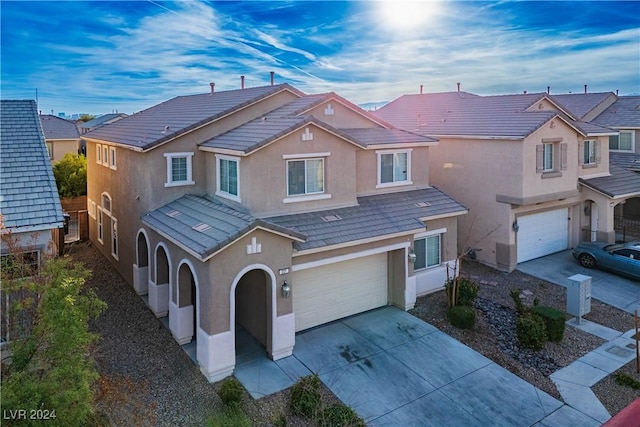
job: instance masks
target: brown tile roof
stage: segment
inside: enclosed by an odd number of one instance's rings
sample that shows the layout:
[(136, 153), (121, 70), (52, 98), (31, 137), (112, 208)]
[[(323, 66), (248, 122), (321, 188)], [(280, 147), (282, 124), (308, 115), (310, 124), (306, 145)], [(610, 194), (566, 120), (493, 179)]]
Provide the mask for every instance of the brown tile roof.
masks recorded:
[(78, 129), (75, 123), (62, 118), (51, 115), (39, 115), (44, 133), (45, 139), (49, 140), (70, 139), (80, 139)]

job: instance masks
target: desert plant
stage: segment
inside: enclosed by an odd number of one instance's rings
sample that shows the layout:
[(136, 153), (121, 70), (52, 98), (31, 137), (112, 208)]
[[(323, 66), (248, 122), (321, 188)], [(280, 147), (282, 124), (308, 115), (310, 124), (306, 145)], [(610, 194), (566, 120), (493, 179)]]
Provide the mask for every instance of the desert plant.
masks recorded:
[(521, 293), (522, 293), (521, 289), (517, 288), (510, 291), (509, 294), (512, 299), (513, 300), (518, 314), (522, 314), (526, 311), (526, 307), (522, 301), (520, 297)]
[(323, 411), (323, 416), (320, 425), (322, 427), (365, 427), (364, 420), (358, 416), (356, 412), (351, 408), (343, 404), (339, 403), (326, 407)]
[(550, 341), (558, 342), (562, 340), (565, 327), (565, 316), (564, 312), (555, 308), (547, 306), (535, 305), (534, 306), (531, 311), (544, 319), (546, 326), (548, 337)]
[(291, 388), (291, 398), (290, 407), (293, 414), (305, 417), (311, 419), (315, 419), (321, 412), (321, 399), (320, 388), (321, 384), (318, 375), (314, 374), (300, 378)]
[(253, 425), (249, 417), (236, 405), (231, 406), (225, 405), (207, 419), (207, 426), (214, 427), (250, 427)]
[(449, 320), (453, 326), (463, 329), (471, 329), (475, 324), (476, 318), (475, 314), (475, 310), (470, 306), (466, 305), (459, 305), (450, 308), (448, 312), (448, 316)]
[(239, 405), (242, 399), (243, 394), (244, 390), (242, 385), (235, 377), (231, 377), (224, 380), (222, 384), (218, 393), (222, 400), (225, 405), (230, 406)]
[(545, 321), (539, 316), (531, 312), (527, 312), (518, 316), (516, 322), (516, 333), (519, 341), (524, 347), (535, 349), (542, 349), (548, 338)]
[(287, 419), (285, 414), (281, 412), (274, 418), (273, 423), (274, 427), (286, 427), (287, 425)]
[(615, 380), (617, 384), (629, 387), (636, 390), (640, 390), (640, 382), (629, 375), (624, 373), (616, 373), (615, 376)]

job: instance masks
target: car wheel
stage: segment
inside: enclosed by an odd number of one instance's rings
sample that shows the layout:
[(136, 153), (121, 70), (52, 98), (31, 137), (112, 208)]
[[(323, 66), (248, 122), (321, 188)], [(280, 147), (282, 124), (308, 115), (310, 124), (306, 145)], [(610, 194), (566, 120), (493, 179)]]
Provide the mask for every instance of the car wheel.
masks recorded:
[(588, 254), (581, 254), (579, 257), (580, 264), (584, 267), (587, 268), (594, 268), (596, 265), (596, 261), (594, 257)]

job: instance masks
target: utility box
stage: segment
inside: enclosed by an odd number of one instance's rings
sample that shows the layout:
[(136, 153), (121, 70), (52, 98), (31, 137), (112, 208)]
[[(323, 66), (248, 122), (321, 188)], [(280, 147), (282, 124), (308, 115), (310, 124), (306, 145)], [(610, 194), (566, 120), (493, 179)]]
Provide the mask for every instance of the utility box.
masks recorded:
[(591, 312), (591, 285), (592, 277), (580, 274), (576, 274), (568, 278), (570, 283), (567, 287), (567, 313), (577, 317), (579, 322), (581, 317)]

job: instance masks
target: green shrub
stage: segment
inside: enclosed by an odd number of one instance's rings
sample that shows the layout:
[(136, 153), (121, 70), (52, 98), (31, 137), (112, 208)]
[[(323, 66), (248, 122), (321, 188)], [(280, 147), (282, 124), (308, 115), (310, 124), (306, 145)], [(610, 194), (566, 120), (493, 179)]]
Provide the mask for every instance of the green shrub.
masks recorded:
[(565, 327), (565, 316), (564, 312), (555, 308), (546, 306), (535, 305), (532, 309), (533, 312), (545, 320), (548, 337), (550, 341), (558, 342), (562, 340)]
[(463, 329), (471, 329), (475, 324), (476, 318), (475, 314), (475, 310), (470, 306), (464, 305), (458, 305), (460, 306), (455, 306), (449, 309), (448, 314), (449, 320), (453, 326)]
[(516, 332), (518, 340), (523, 346), (534, 349), (542, 349), (548, 338), (545, 321), (539, 315), (528, 312), (518, 316), (516, 323)]
[(321, 401), (320, 388), (321, 384), (318, 375), (314, 374), (300, 378), (291, 388), (291, 398), (290, 407), (294, 415), (302, 416), (307, 418), (314, 419), (321, 413)]
[(334, 404), (324, 409), (323, 413), (323, 417), (320, 424), (321, 427), (365, 427), (364, 420), (358, 416), (356, 412), (351, 408), (343, 404)]
[(246, 414), (236, 405), (234, 406), (224, 406), (207, 419), (207, 426), (212, 427), (252, 427), (252, 422)]
[(624, 373), (616, 373), (615, 376), (616, 383), (620, 385), (627, 386), (633, 389), (640, 390), (640, 382), (629, 375)]
[(519, 314), (525, 313), (526, 309), (526, 308), (520, 297), (522, 290), (518, 288), (510, 291), (509, 294), (514, 302), (516, 308), (516, 312)]
[(224, 404), (230, 406), (239, 405), (242, 399), (243, 394), (244, 390), (240, 382), (234, 377), (231, 377), (224, 380), (218, 393), (222, 400)]
[(285, 414), (284, 413), (280, 413), (274, 418), (273, 423), (273, 425), (276, 427), (286, 427), (287, 425), (287, 419)]
[(479, 290), (479, 286), (473, 281), (467, 278), (459, 277), (458, 284), (457, 295), (453, 295), (454, 291), (453, 287), (456, 279), (449, 280), (446, 284), (446, 291), (452, 303), (451, 305), (462, 306), (472, 306), (474, 301), (478, 294)]

